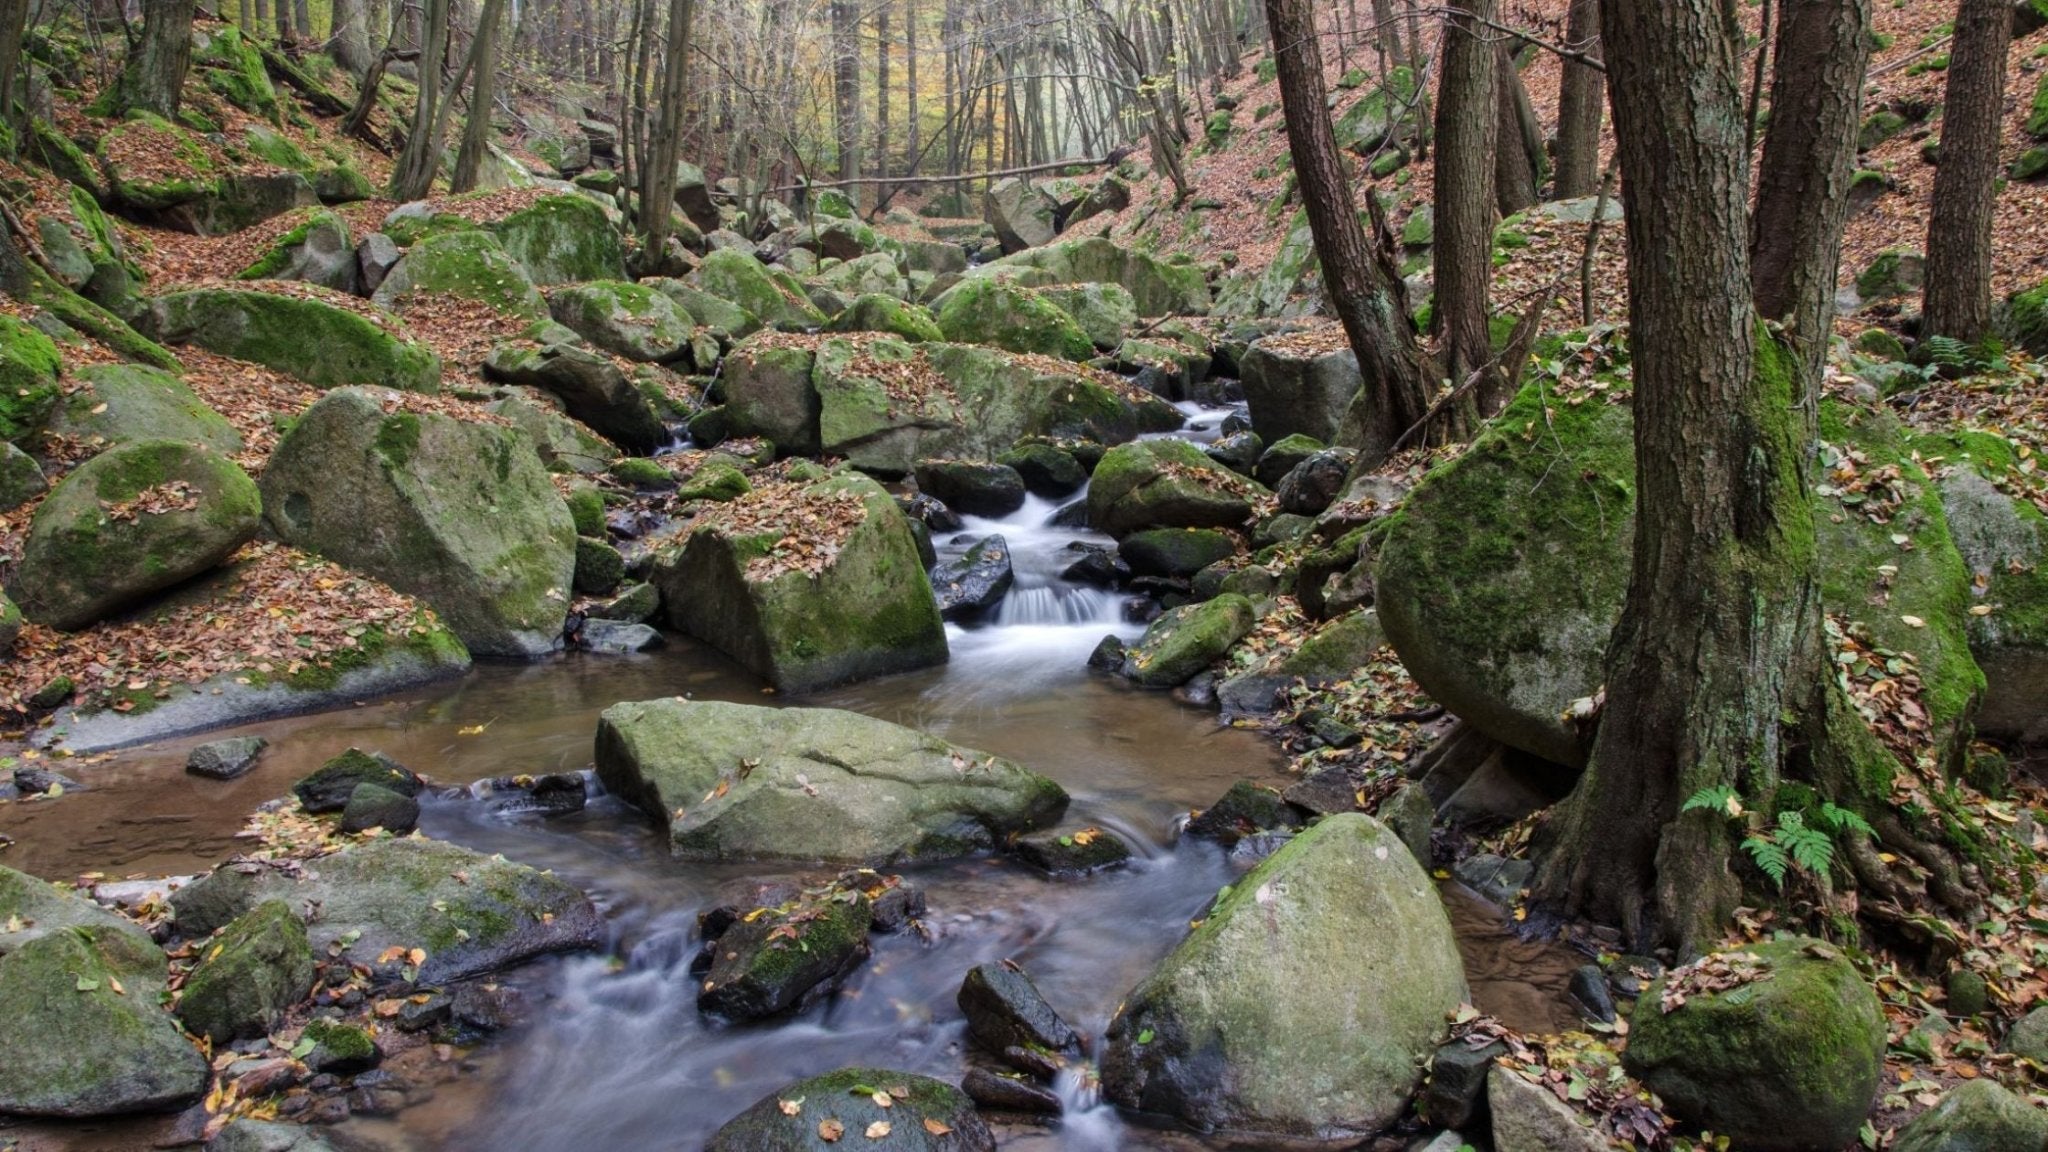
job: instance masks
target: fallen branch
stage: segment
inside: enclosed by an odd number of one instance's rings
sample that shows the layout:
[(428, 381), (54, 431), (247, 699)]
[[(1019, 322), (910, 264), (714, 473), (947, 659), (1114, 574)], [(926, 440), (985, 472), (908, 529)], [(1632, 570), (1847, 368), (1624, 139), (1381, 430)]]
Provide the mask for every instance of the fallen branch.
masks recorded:
[(349, 104), (314, 80), (309, 74), (276, 49), (259, 41), (255, 43), (267, 71), (274, 78), (291, 86), (307, 99), (317, 113), (328, 116), (342, 116), (352, 111)]
[(978, 180), (990, 180), (1073, 167), (1100, 167), (1110, 163), (1106, 158), (1073, 158), (1020, 167), (971, 173), (907, 176), (902, 174), (884, 177), (866, 177), (780, 186), (766, 190), (772, 193), (816, 190), (820, 189), (883, 184), (964, 182)]

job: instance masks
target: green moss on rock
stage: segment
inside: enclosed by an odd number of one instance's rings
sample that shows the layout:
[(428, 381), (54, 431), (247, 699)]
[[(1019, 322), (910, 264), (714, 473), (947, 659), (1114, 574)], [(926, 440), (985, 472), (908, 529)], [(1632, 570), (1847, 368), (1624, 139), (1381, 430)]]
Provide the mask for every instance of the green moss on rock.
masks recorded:
[(490, 229), (537, 286), (600, 280), (624, 280), (624, 254), (620, 235), (602, 208), (583, 194), (555, 194), (541, 197), (528, 207), (490, 225)]
[(61, 359), (56, 345), (43, 333), (12, 316), (0, 316), (0, 439), (20, 443), (40, 432), (56, 404)]
[(414, 293), (451, 295), (484, 303), (508, 315), (537, 319), (548, 316), (548, 306), (524, 267), (492, 234), (472, 228), (434, 233), (415, 243), (374, 294), (373, 301), (386, 308), (402, 309), (407, 296)]
[(196, 345), (218, 354), (262, 364), (320, 388), (354, 385), (374, 385), (430, 394), (439, 390), (442, 363), (430, 349), (348, 309), (305, 297), (253, 290), (199, 289), (159, 297), (151, 304), (150, 321), (157, 336), (168, 343)]

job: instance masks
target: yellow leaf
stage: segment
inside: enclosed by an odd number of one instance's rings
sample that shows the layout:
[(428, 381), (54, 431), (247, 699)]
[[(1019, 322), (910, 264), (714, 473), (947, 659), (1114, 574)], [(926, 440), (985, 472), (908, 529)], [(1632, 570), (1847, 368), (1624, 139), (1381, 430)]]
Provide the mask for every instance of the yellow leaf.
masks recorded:
[(795, 1100), (778, 1100), (778, 1108), (783, 1115), (795, 1117), (800, 1114), (803, 1100), (800, 1098)]
[(1925, 621), (1921, 618), (1911, 615), (1902, 615), (1900, 618), (1903, 623), (1912, 628), (1921, 628), (1925, 627)]
[(407, 957), (410, 963), (416, 967), (424, 964), (427, 958), (427, 954), (423, 949), (413, 948), (407, 953)]
[(934, 1118), (925, 1118), (922, 1124), (928, 1133), (934, 1136), (944, 1136), (949, 1134), (953, 1131), (949, 1126)]
[(488, 725), (474, 725), (465, 727), (458, 729), (458, 736), (473, 736), (482, 734)]
[(1994, 608), (1988, 604), (1979, 604), (1971, 607), (1969, 610), (1970, 615), (1981, 617), (1990, 615)]
[(115, 994), (125, 996), (125, 989), (116, 977), (108, 976), (108, 985)]
[(877, 1106), (886, 1109), (893, 1106), (894, 1101), (890, 1094), (886, 1091), (877, 1091), (872, 1094), (871, 1099)]
[(887, 1137), (893, 1128), (888, 1121), (875, 1121), (869, 1125), (865, 1132), (866, 1137), (871, 1140), (877, 1140)]
[(837, 1142), (844, 1134), (844, 1125), (836, 1119), (829, 1118), (820, 1122), (818, 1126), (818, 1136), (827, 1143)]

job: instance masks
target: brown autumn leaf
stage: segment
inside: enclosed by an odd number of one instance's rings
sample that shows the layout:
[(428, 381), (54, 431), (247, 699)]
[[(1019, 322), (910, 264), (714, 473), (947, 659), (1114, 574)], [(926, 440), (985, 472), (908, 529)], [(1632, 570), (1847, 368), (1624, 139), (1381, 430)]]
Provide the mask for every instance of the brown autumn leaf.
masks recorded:
[(887, 1137), (892, 1132), (892, 1125), (888, 1122), (879, 1120), (870, 1124), (865, 1131), (866, 1138), (870, 1140), (878, 1140)]
[(952, 1132), (951, 1127), (936, 1119), (927, 1117), (923, 1121), (923, 1126), (928, 1133), (934, 1136), (945, 1136)]
[(835, 1118), (829, 1118), (820, 1122), (817, 1130), (820, 1138), (829, 1143), (836, 1142), (841, 1139), (845, 1131), (844, 1124)]

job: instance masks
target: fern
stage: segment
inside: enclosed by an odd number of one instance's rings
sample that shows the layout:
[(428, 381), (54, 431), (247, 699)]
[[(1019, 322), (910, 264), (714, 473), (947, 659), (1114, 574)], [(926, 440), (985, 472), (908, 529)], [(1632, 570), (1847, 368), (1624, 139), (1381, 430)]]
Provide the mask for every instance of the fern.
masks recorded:
[(1826, 831), (1807, 826), (1802, 815), (1794, 810), (1780, 814), (1777, 830), (1777, 839), (1799, 867), (1817, 876), (1825, 874), (1832, 862), (1834, 843)]
[(1830, 802), (1822, 805), (1817, 817), (1817, 822), (1831, 833), (1837, 835), (1852, 833), (1866, 837), (1875, 836), (1875, 830), (1861, 815), (1852, 810), (1841, 808)]
[(1733, 787), (1719, 786), (1702, 789), (1686, 800), (1682, 807), (1682, 812), (1703, 809), (1719, 812), (1732, 818), (1741, 816), (1743, 809), (1739, 795)]
[(1937, 335), (1929, 337), (1923, 342), (1929, 364), (1943, 368), (1957, 370), (1967, 370), (1973, 366), (1975, 359), (1971, 346), (1954, 337)]
[(1766, 837), (1759, 835), (1749, 837), (1742, 842), (1741, 847), (1749, 853), (1759, 868), (1782, 890), (1790, 866), (1790, 860), (1784, 848)]

